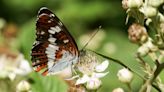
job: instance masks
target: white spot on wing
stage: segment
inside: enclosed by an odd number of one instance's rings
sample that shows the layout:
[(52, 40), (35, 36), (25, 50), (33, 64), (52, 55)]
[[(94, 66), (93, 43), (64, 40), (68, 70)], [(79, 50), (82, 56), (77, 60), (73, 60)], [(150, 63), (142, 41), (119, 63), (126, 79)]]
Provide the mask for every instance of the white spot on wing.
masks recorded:
[(58, 50), (59, 48), (60, 47), (50, 44), (49, 43), (48, 48), (45, 49), (52, 50)]
[(58, 51), (59, 47), (55, 46), (52, 47), (50, 44), (46, 49), (45, 53), (47, 54), (47, 57), (54, 59), (55, 59), (55, 54), (57, 49)]
[(54, 14), (50, 14), (50, 17), (55, 17), (55, 15)]
[(56, 38), (51, 37), (47, 40), (51, 43), (55, 43), (56, 39)]
[[(55, 58), (55, 54), (58, 49), (59, 51), (59, 47), (55, 45), (49, 44), (47, 48), (46, 49), (45, 53), (47, 54), (48, 60), (48, 68), (50, 68), (54, 65), (55, 61), (54, 63)], [(55, 40), (56, 40), (56, 39), (55, 38)]]
[[(47, 53), (47, 57), (52, 59), (55, 60), (55, 54), (53, 54), (50, 52), (51, 53), (47, 52), (45, 53)], [(49, 61), (48, 60), (48, 62), (49, 62)]]
[(50, 29), (47, 31), (52, 34), (55, 34), (55, 31)]
[(40, 63), (40, 60), (36, 60), (36, 63)]
[(40, 34), (43, 35), (46, 33), (43, 31), (42, 30)]
[(56, 27), (51, 27), (48, 31), (49, 33), (54, 34), (57, 32), (57, 33), (61, 31), (61, 28), (58, 26), (54, 26)]
[(62, 41), (65, 43), (68, 43), (70, 41), (67, 39)]
[(52, 66), (53, 68), (53, 66), (55, 62), (51, 60), (52, 61), (48, 61), (48, 68), (49, 70)]
[(51, 29), (58, 33), (59, 31), (60, 33), (61, 29), (59, 26), (54, 26), (56, 27), (51, 27)]
[(51, 23), (51, 20), (48, 20), (48, 23)]

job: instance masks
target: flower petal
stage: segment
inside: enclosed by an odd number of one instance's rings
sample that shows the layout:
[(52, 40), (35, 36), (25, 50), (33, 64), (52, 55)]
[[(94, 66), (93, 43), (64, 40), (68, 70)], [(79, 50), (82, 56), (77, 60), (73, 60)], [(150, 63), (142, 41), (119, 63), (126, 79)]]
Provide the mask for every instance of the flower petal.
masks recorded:
[(105, 71), (105, 70), (108, 66), (109, 65), (109, 61), (107, 60), (104, 61), (100, 64), (97, 66), (95, 67), (97, 68), (95, 68), (97, 72), (101, 72)]
[(85, 75), (81, 78), (80, 78), (77, 80), (75, 85), (83, 84), (87, 82), (90, 78), (89, 79), (88, 75)]
[(97, 78), (91, 78), (88, 82), (87, 80), (86, 88), (90, 90), (94, 90), (98, 89), (101, 85), (102, 84), (101, 80), (100, 80)]
[(107, 75), (109, 72), (104, 72), (106, 73), (93, 73), (92, 75), (92, 79), (93, 77), (96, 78), (101, 78)]

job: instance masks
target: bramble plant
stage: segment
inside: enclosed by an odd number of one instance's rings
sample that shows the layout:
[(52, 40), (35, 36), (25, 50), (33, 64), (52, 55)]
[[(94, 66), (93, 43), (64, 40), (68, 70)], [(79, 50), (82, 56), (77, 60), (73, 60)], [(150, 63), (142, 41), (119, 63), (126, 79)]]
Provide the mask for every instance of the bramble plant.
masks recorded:
[[(129, 38), (129, 40), (133, 43), (137, 44), (139, 46), (137, 50), (136, 51), (136, 57), (135, 55), (136, 60), (140, 63), (141, 70), (146, 73), (142, 76), (134, 71), (133, 71), (127, 66), (120, 61), (106, 56), (98, 53), (97, 54), (101, 56), (117, 63), (125, 67), (124, 69), (119, 70), (117, 75), (119, 80), (127, 85), (129, 89), (129, 92), (133, 92), (133, 88), (131, 87), (131, 83), (133, 79), (133, 73), (134, 73), (140, 77), (144, 82), (141, 86), (139, 90), (139, 92), (151, 92), (153, 86), (157, 91), (162, 92), (164, 91), (164, 85), (161, 80), (159, 75), (164, 68), (164, 61), (163, 63), (164, 57), (164, 50), (163, 52), (164, 46), (164, 17), (162, 13), (158, 10), (161, 5), (164, 4), (164, 0), (157, 0), (159, 1), (153, 0), (123, 0), (122, 3), (123, 8), (126, 10), (127, 15), (126, 24), (127, 24), (130, 18), (134, 18), (134, 21), (130, 26), (128, 30)], [(89, 77), (85, 74), (89, 74), (86, 72), (81, 72), (83, 73), (83, 77), (77, 80), (76, 84), (80, 84), (85, 83), (90, 80), (93, 82), (92, 84), (93, 85), (88, 87), (88, 84), (91, 84), (91, 83), (88, 83), (84, 85), (86, 89), (87, 90), (98, 91), (94, 89), (98, 89), (101, 83), (99, 79), (96, 80), (92, 79), (92, 73), (90, 74), (91, 78), (87, 78)], [(149, 65), (149, 64), (144, 57), (150, 57), (151, 61), (155, 64), (153, 66)], [(121, 88), (117, 88), (112, 91), (114, 92), (123, 92), (125, 91)], [(91, 65), (90, 68), (94, 66), (93, 62), (95, 62), (95, 60), (91, 58), (90, 58), (92, 62), (88, 63), (89, 64), (87, 66)], [(89, 69), (87, 71), (91, 70), (90, 69), (85, 67), (85, 69)], [(105, 72), (104, 77), (106, 74)]]
[[(139, 91), (140, 92), (151, 92), (152, 88), (153, 87), (160, 92), (163, 92), (164, 90), (164, 84), (162, 83), (160, 78), (159, 75), (164, 68), (164, 61), (163, 63), (164, 57), (163, 49), (164, 47), (164, 23), (164, 18), (163, 14), (159, 11), (159, 7), (163, 5), (164, 4), (164, 0), (123, 0), (122, 3), (124, 9), (126, 10), (127, 14), (127, 19), (126, 23), (128, 23), (128, 19), (133, 17), (134, 21), (130, 26), (128, 30), (129, 36), (129, 40), (133, 43), (137, 44), (139, 47), (136, 54), (136, 59), (140, 64), (142, 66), (140, 66), (145, 73), (145, 75), (141, 77), (143, 77), (144, 82), (142, 86)], [(153, 67), (146, 62), (146, 58), (145, 60), (144, 57), (150, 57), (151, 61), (154, 63)]]
[[(110, 76), (112, 70), (108, 70), (112, 65), (113, 62), (117, 64), (121, 67), (115, 75), (117, 80), (123, 84), (127, 87), (127, 89), (117, 86), (115, 89), (109, 88), (113, 92), (135, 92), (133, 91), (142, 92), (152, 92), (156, 90), (155, 92), (164, 92), (164, 84), (160, 75), (164, 68), (164, 17), (163, 13), (164, 4), (164, 0), (122, 0), (122, 8), (126, 11), (127, 17), (125, 22), (125, 26), (130, 25), (127, 31), (130, 42), (138, 46), (135, 52), (134, 58), (142, 72), (142, 74), (138, 73), (137, 70), (133, 69), (124, 63), (123, 60), (115, 59), (107, 56), (110, 54), (106, 54), (106, 55), (95, 52), (96, 49), (101, 49), (101, 44), (106, 36), (106, 32), (102, 31), (97, 34), (99, 36), (98, 39), (93, 39), (92, 42), (94, 43), (89, 43), (91, 48), (95, 51), (83, 49), (79, 52), (78, 62), (53, 75), (52, 73), (49, 77), (44, 77), (32, 71), (30, 64), (26, 59), (30, 59), (28, 55), (26, 56), (27, 52), (29, 54), (31, 48), (28, 42), (32, 42), (32, 40), (28, 41), (26, 37), (30, 37), (28, 33), (34, 33), (34, 29), (28, 29), (27, 23), (25, 29), (24, 34), (25, 35), (21, 34), (20, 38), (16, 36), (18, 28), (17, 30), (14, 24), (10, 25), (11, 27), (9, 31), (3, 31), (6, 26), (8, 22), (0, 18), (0, 72), (0, 90), (3, 90), (3, 92), (62, 92), (67, 90), (67, 92), (97, 92), (101, 91), (100, 87), (101, 88), (105, 83), (100, 79), (108, 76), (113, 80)], [(137, 80), (135, 76), (137, 76), (141, 81), (139, 86), (135, 87), (132, 82)], [(90, 37), (85, 35), (80, 37), (80, 42), (88, 40)], [(102, 7), (98, 7), (91, 17), (96, 15), (100, 13), (98, 9)], [(86, 18), (88, 22), (90, 11), (86, 8), (88, 14)], [(66, 90), (66, 85), (62, 84), (63, 80), (68, 84), (68, 88)], [(84, 8), (84, 6), (79, 6), (75, 4), (77, 9), (81, 9), (80, 7)], [(17, 45), (22, 45), (21, 41), (25, 43), (23, 47)], [(77, 18), (77, 12), (74, 14), (76, 15), (75, 19), (77, 24), (76, 16)], [(71, 7), (71, 12), (74, 3), (70, 5)], [(70, 13), (70, 16), (68, 13), (67, 17), (74, 15)], [(105, 51), (110, 53), (110, 49)], [(19, 50), (23, 48), (24, 52)], [(103, 6), (101, 10), (105, 10)], [(95, 3), (96, 6), (100, 3)], [(62, 82), (57, 80), (62, 79)], [(69, 4), (62, 2), (62, 4)], [(69, 5), (62, 5), (66, 7)], [(92, 7), (91, 4), (87, 6)], [(54, 77), (56, 75), (60, 78)], [(54, 52), (48, 54), (54, 54)], [(104, 17), (105, 12), (102, 16)], [(114, 85), (110, 83), (108, 84)], [(106, 90), (105, 88), (102, 90)], [(94, 47), (92, 46), (97, 45)]]
[[(164, 4), (164, 0), (157, 0), (159, 1), (153, 0), (144, 0), (146, 1), (140, 0), (123, 0), (122, 3), (123, 8), (125, 9), (127, 13), (127, 17), (126, 24), (128, 23), (129, 18), (133, 18), (135, 22), (131, 24), (128, 30), (129, 38), (130, 41), (138, 45), (138, 50), (136, 50), (136, 59), (140, 64), (141, 69), (145, 72), (145, 76), (141, 76), (141, 75), (136, 73), (136, 75), (140, 76), (140, 78), (142, 78), (144, 82), (142, 86), (140, 87), (139, 92), (151, 92), (153, 86), (157, 91), (162, 92), (164, 91), (164, 85), (161, 80), (159, 75), (164, 68), (164, 61), (163, 63), (164, 57), (164, 50), (163, 52), (164, 46), (164, 17), (162, 13), (158, 10), (161, 5)], [(127, 85), (129, 89), (129, 92), (133, 92), (133, 89), (130, 84), (132, 82), (133, 78), (133, 73), (135, 73), (135, 71), (133, 71), (127, 66), (122, 63), (122, 61), (116, 60), (98, 53), (96, 53), (103, 57), (116, 62), (125, 67), (124, 69), (119, 70), (117, 75), (119, 80)], [(150, 57), (151, 61), (155, 64), (153, 66), (149, 65), (145, 58), (143, 57)], [(118, 88), (113, 90), (113, 92), (123, 92), (123, 88)], [(85, 81), (81, 79), (81, 81), (87, 82)], [(94, 82), (94, 85), (96, 85), (96, 82)], [(85, 77), (85, 74), (82, 76)], [(150, 36), (150, 32), (152, 33)], [(95, 89), (95, 87), (92, 88)], [(99, 88), (98, 86), (97, 89)]]

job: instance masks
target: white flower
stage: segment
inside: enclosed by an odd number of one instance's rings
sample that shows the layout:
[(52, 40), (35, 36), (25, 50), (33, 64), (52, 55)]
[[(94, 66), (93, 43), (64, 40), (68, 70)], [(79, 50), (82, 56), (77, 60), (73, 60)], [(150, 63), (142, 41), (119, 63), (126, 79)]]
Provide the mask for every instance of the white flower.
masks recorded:
[(14, 57), (8, 56), (4, 54), (0, 56), (0, 69), (1, 73), (0, 74), (0, 78), (5, 78), (7, 77), (11, 79), (9, 80), (14, 80), (17, 74), (18, 75), (25, 75), (31, 72), (32, 69), (31, 68), (27, 60), (25, 60), (22, 54), (17, 55), (19, 56)]
[(123, 92), (125, 91), (121, 88), (117, 88), (112, 91), (113, 92)]
[(120, 70), (119, 70), (117, 74), (119, 80), (124, 83), (130, 83), (132, 80), (133, 76), (132, 71), (131, 73), (128, 69), (124, 68)]
[(87, 83), (86, 84), (86, 88), (90, 90), (94, 90), (99, 88), (101, 85), (102, 84), (100, 79), (98, 78), (101, 78), (107, 75), (108, 73), (109, 72), (101, 73), (103, 72), (108, 68), (109, 62), (110, 61), (106, 60), (104, 61), (100, 64), (96, 62), (91, 62), (87, 64), (87, 68), (86, 66), (80, 66), (79, 69), (81, 73), (82, 71), (83, 75), (83, 76), (78, 78), (76, 82), (76, 85), (83, 84)]
[(19, 83), (16, 88), (16, 92), (31, 92), (31, 85), (26, 81), (24, 80), (20, 82)]

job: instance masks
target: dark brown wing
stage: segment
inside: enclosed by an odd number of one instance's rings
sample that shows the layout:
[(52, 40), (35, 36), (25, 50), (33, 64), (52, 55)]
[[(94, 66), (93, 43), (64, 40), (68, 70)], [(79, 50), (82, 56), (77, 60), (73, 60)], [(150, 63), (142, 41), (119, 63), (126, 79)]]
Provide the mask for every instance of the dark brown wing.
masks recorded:
[(60, 71), (71, 65), (73, 64), (71, 63), (75, 63), (78, 61), (78, 57), (79, 55), (77, 46), (73, 38), (67, 30), (65, 26), (63, 24), (57, 17), (56, 15), (55, 15), (45, 7), (44, 7), (40, 9), (38, 13), (38, 17), (36, 25), (36, 40), (34, 44), (33, 45), (31, 56), (32, 56), (32, 64), (34, 68), (34, 70), (38, 72), (39, 71), (43, 70), (43, 73), (41, 74), (45, 75), (55, 73)]

